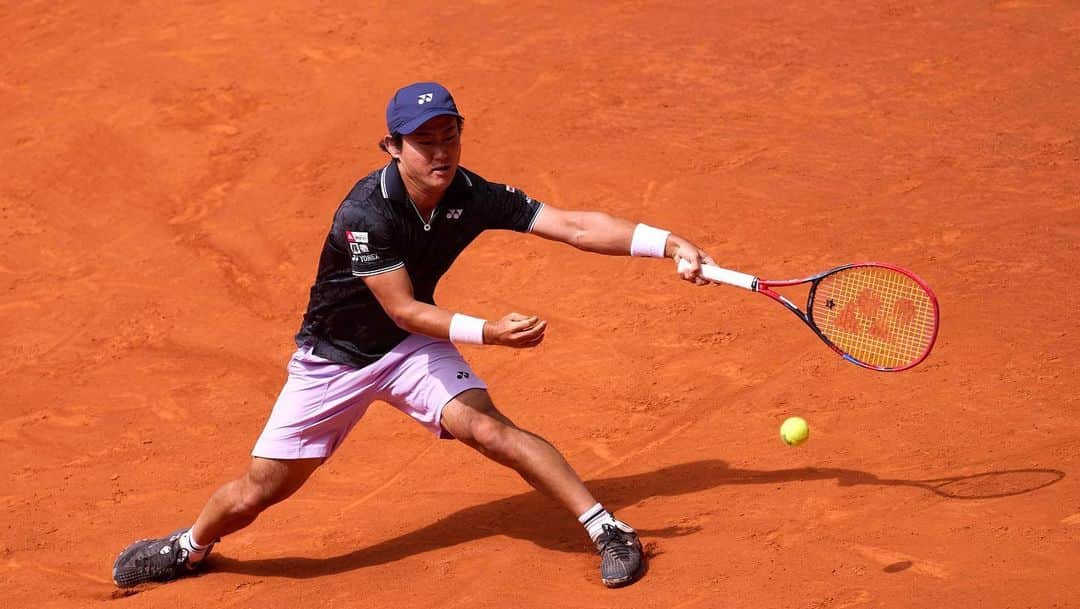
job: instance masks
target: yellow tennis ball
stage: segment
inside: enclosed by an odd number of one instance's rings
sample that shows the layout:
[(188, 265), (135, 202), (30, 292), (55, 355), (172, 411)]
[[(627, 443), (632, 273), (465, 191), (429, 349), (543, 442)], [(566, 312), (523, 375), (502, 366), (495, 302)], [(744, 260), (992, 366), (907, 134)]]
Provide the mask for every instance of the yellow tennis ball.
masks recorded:
[(809, 427), (806, 421), (800, 417), (790, 417), (783, 422), (780, 429), (780, 436), (783, 442), (790, 446), (795, 446), (801, 444), (807, 440), (809, 436)]

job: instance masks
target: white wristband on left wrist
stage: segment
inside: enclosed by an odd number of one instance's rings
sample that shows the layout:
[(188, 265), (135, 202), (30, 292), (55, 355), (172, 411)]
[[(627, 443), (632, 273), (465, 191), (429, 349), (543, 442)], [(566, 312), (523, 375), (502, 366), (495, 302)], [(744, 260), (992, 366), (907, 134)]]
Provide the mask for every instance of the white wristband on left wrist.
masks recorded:
[(483, 335), (484, 327), (486, 320), (458, 313), (455, 313), (451, 320), (449, 331), (449, 337), (451, 341), (456, 344), (484, 344)]

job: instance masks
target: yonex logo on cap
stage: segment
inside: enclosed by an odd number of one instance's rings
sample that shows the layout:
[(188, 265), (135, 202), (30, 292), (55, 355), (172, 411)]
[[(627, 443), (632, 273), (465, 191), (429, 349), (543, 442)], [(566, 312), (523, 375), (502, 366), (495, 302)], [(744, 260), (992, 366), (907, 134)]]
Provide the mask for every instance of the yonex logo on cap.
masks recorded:
[(450, 92), (440, 84), (433, 82), (418, 82), (399, 89), (390, 100), (387, 106), (386, 118), (388, 133), (402, 135), (411, 134), (423, 124), (432, 118), (445, 115), (460, 117)]

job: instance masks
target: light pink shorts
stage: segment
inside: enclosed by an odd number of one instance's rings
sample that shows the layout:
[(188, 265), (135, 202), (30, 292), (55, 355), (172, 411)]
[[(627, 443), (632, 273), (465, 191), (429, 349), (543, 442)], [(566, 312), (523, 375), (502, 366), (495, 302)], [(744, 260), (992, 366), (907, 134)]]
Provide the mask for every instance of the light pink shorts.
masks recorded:
[(330, 456), (365, 413), (372, 401), (379, 400), (386, 402), (408, 415), (440, 437), (451, 438), (441, 427), (441, 414), (444, 406), (457, 395), (469, 389), (486, 389), (485, 383), (478, 378), (454, 346), (449, 341), (413, 334), (376, 362), (363, 368), (337, 363), (312, 354), (310, 347), (302, 347), (295, 352), (288, 365), (288, 378), (274, 406), (268, 421), (252, 452), (252, 456), (275, 459), (323, 458)]

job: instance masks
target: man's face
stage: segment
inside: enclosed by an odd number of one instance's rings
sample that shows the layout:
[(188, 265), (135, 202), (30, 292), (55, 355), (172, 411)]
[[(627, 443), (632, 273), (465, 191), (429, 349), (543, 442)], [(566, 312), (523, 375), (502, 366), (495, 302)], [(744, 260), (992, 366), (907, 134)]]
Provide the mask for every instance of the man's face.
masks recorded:
[(426, 189), (443, 191), (449, 187), (457, 170), (461, 153), (461, 144), (459, 123), (456, 117), (446, 115), (430, 119), (414, 132), (403, 136), (400, 158), (400, 166), (403, 176)]

